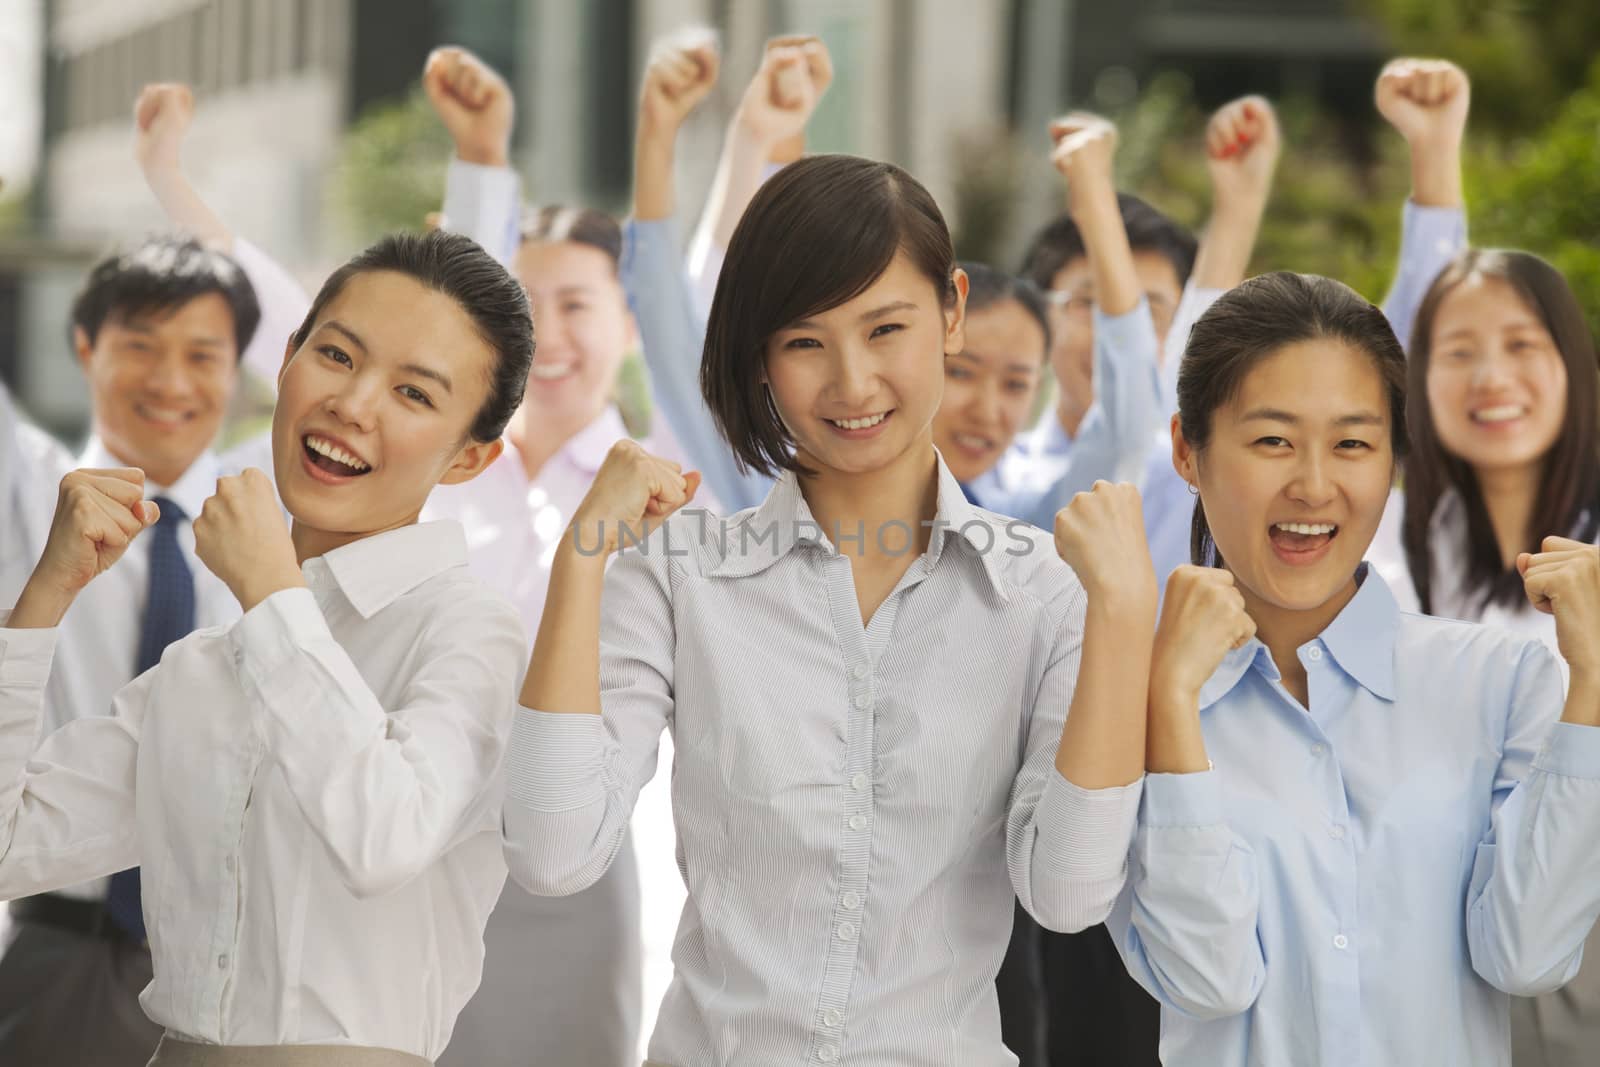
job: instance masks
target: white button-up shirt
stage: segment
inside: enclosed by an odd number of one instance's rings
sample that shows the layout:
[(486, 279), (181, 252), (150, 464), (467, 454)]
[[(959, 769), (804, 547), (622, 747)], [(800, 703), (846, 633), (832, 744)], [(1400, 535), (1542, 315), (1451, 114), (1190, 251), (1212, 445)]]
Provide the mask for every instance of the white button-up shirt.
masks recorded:
[[(1016, 1064), (1001, 1042), (994, 980), (1008, 941), (1014, 893), (1049, 928), (1078, 929), (1103, 920), (1122, 883), (1141, 787), (1086, 791), (1066, 782), (1053, 765), (1077, 675), (1084, 621), (1084, 590), (1055, 552), (1048, 534), (971, 506), (941, 461), (936, 519), (929, 547), (863, 627), (849, 560), (819, 531), (792, 474), (778, 481), (764, 504), (722, 521), (700, 510), (675, 515), (643, 548), (619, 554), (605, 584), (601, 679), (603, 716), (522, 711), (514, 728), (505, 816), (508, 860), (517, 879), (537, 893), (572, 893), (597, 878), (617, 849), (636, 795), (654, 769), (658, 737), (670, 729), (676, 750), (671, 782), (680, 867), (689, 892), (674, 952), (676, 972), (650, 1045), (651, 1060), (677, 1065), (798, 1062)], [(848, 553), (857, 531), (836, 538)]]
[(0, 630), (0, 897), (40, 892), (140, 864), (155, 975), (140, 1001), (152, 1021), (190, 1039), (225, 1044), (355, 1044), (396, 1049), (433, 1059), (445, 1048), (457, 1013), (479, 984), (483, 926), (505, 879), (499, 844), (497, 766), (503, 757), (526, 640), (513, 609), (469, 574), (462, 531), (453, 523), (428, 523), (370, 537), (304, 563), (307, 588), (276, 592), (233, 625), (200, 630), (169, 647), (158, 665), (118, 692), (111, 715), (76, 719), (35, 747), (57, 630)]

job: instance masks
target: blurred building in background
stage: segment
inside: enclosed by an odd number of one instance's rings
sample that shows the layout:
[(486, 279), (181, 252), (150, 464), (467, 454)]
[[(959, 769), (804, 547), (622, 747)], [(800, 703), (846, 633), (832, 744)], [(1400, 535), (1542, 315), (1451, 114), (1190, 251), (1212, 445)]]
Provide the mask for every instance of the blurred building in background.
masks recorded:
[[(1203, 102), (1246, 91), (1298, 91), (1334, 108), (1366, 106), (1380, 53), (1379, 37), (1339, 0), (1124, 0), (1116, 5), (1075, 0), (133, 0), (42, 0), (42, 146), (26, 222), (0, 231), (0, 371), (39, 419), (61, 430), (82, 426), (86, 401), (65, 344), (66, 307), (84, 266), (111, 243), (162, 224), (130, 155), (131, 102), (146, 81), (181, 80), (194, 85), (200, 106), (185, 154), (186, 170), (225, 220), (313, 283), (366, 236), (341, 215), (340, 203), (389, 196), (391, 166), (363, 174), (347, 143), (363, 118), (412, 94), (427, 51), (440, 43), (464, 43), (505, 73), (518, 93), (517, 157), (530, 198), (626, 209), (638, 76), (651, 39), (689, 22), (717, 27), (725, 56), (720, 85), (684, 134), (682, 202), (696, 210), (710, 177), (721, 135), (768, 36), (783, 32), (819, 32), (833, 52), (837, 78), (811, 126), (811, 147), (891, 158), (927, 182), (958, 228), (963, 216), (988, 226), (983, 204), (984, 131), (1010, 130), (1043, 159), (1045, 120), (1070, 106), (1114, 108), (1127, 103), (1154, 70), (1187, 70)], [(1058, 193), (1047, 168), (1035, 165), (1004, 191), (1009, 214), (1034, 222), (1055, 209)], [(1019, 235), (999, 243), (1014, 257)]]

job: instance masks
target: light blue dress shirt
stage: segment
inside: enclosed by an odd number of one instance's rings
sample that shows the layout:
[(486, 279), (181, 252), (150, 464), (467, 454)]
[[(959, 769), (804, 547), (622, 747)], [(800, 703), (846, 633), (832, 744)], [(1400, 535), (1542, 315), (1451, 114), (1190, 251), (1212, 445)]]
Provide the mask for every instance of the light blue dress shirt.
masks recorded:
[[(1190, 543), (1195, 497), (1172, 466), (1169, 422), (1177, 408), (1176, 373), (1190, 328), (1224, 290), (1197, 290), (1198, 299), (1191, 302), (1187, 291), (1169, 336), (1166, 390), (1167, 406), (1158, 420), (1162, 424), (1148, 455), (1141, 484), (1147, 537), (1159, 581), (1164, 585), (1167, 576), (1178, 566), (1190, 562)], [(1402, 238), (1396, 275), (1383, 309), (1403, 346), (1407, 344), (1419, 304), (1436, 277), (1467, 242), (1465, 213), (1462, 209), (1418, 206), (1408, 200), (1403, 208)]]
[(1510, 1062), (1507, 992), (1525, 996), (1555, 988), (1577, 974), (1583, 942), (1600, 910), (1600, 729), (1560, 723), (1564, 687), (1557, 661), (1543, 644), (1494, 629), (1400, 612), (1383, 578), (1363, 565), (1358, 593), (1327, 629), (1297, 651), (1308, 676), (1309, 711), (1290, 697), (1265, 646), (1255, 639), (1228, 657), (1200, 693), (1201, 724), (1214, 771), (1148, 775), (1126, 889), (1109, 923), (1130, 973), (1162, 1003), (1163, 1062), (1221, 1067), (1380, 1067), (1429, 1064), (1500, 1067)]
[[(1068, 456), (1036, 455), (1026, 449), (1011, 461), (1029, 468), (1004, 485), (1001, 479), (979, 478), (969, 489), (982, 507), (1052, 530), (1055, 513), (1098, 479), (1134, 480), (1150, 440), (1163, 415), (1155, 329), (1145, 300), (1132, 310), (1116, 317), (1095, 313), (1097, 403)], [(687, 279), (670, 219), (626, 222), (621, 274), (641, 334), (651, 342), (646, 347), (654, 395), (672, 429), (718, 499), (732, 511), (761, 504), (774, 482), (769, 476), (742, 470), (700, 394), (699, 373), (705, 330)]]

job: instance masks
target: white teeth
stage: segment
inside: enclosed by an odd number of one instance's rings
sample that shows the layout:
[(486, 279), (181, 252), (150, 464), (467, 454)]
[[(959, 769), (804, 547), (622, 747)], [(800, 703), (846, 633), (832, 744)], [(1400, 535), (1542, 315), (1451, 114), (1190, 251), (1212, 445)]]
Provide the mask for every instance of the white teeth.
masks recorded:
[(138, 409), (141, 415), (151, 420), (167, 424), (177, 424), (187, 420), (187, 412), (180, 411), (156, 409), (141, 405)]
[(1472, 418), (1479, 422), (1499, 422), (1510, 421), (1522, 417), (1525, 413), (1525, 409), (1519, 405), (1502, 405), (1496, 407), (1480, 409), (1472, 413)]
[(878, 424), (886, 417), (887, 412), (865, 418), (842, 420), (828, 420), (835, 425), (848, 430), (853, 430), (869, 428)]
[(1325, 534), (1332, 534), (1338, 527), (1334, 524), (1281, 523), (1276, 523), (1275, 528), (1283, 531), (1306, 536), (1311, 536)]
[(970, 449), (982, 451), (991, 448), (992, 444), (988, 439), (964, 434), (954, 434), (953, 438), (957, 444)]
[(308, 435), (305, 439), (306, 446), (313, 451), (359, 471), (369, 470), (369, 466), (366, 462), (325, 440), (315, 435)]
[(555, 380), (568, 376), (573, 370), (573, 364), (560, 365), (540, 364), (536, 362), (530, 368), (530, 376), (540, 380)]

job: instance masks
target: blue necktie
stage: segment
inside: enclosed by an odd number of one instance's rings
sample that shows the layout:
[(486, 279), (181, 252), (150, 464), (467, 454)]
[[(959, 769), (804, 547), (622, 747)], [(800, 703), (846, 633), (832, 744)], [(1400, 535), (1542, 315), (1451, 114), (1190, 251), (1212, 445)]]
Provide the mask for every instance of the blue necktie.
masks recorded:
[[(193, 576), (178, 542), (178, 530), (187, 516), (172, 500), (158, 497), (155, 501), (160, 509), (160, 516), (151, 536), (148, 596), (140, 637), (137, 670), (141, 674), (157, 664), (167, 646), (189, 634), (196, 626), (196, 597)], [(143, 942), (146, 936), (141, 907), (139, 869), (132, 868), (112, 875), (106, 903), (107, 912), (112, 921), (135, 941)]]

